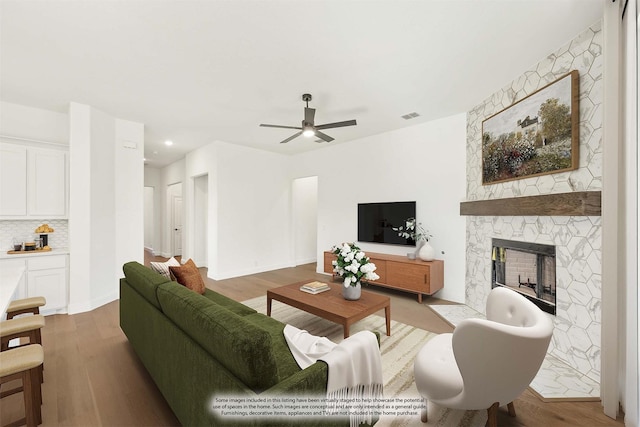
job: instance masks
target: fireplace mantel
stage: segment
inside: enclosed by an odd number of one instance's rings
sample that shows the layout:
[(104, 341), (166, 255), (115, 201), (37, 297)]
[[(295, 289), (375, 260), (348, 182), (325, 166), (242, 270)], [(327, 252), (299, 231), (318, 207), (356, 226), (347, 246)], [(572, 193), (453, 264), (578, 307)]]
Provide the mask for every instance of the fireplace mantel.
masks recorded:
[(601, 191), (584, 191), (580, 192), (573, 192), (553, 194), (484, 200), (460, 202), (460, 215), (467, 216), (601, 216)]

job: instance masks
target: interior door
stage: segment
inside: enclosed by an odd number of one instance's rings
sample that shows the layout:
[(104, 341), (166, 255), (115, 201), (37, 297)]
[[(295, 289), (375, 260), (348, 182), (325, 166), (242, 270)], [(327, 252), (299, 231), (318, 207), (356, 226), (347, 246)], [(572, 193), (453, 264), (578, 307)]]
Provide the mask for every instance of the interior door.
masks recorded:
[(176, 256), (182, 255), (182, 197), (175, 196), (172, 203), (173, 207), (172, 211), (173, 223), (173, 255)]

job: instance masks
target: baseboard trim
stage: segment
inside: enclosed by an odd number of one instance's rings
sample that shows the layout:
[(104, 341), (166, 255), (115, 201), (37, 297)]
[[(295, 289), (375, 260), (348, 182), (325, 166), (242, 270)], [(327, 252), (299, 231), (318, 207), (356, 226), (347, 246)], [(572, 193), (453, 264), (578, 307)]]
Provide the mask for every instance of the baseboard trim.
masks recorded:
[(291, 263), (277, 264), (249, 269), (226, 272), (221, 273), (214, 276), (207, 276), (211, 279), (216, 280), (221, 280), (244, 276), (247, 275), (254, 274), (285, 268), (296, 267)]
[(296, 266), (313, 263), (317, 263), (317, 258), (315, 257), (311, 257), (313, 258), (308, 258), (304, 259), (296, 260), (295, 264)]
[(119, 299), (119, 292), (117, 291), (104, 296), (80, 303), (68, 305), (67, 310), (68, 314), (77, 314), (91, 311), (95, 309), (118, 299)]

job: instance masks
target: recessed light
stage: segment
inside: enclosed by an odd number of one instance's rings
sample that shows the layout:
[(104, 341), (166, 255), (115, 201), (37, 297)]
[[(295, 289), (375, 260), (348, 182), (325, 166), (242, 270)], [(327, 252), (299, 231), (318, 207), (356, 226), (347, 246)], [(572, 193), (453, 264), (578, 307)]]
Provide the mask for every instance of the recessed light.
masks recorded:
[(166, 140), (165, 143), (166, 146), (171, 146), (173, 145), (173, 141), (169, 140)]

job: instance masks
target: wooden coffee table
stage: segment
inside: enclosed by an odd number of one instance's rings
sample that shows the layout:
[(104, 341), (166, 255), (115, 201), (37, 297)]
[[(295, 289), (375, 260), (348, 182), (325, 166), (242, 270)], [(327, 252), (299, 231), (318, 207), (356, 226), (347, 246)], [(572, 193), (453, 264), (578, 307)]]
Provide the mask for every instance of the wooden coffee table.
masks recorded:
[(354, 301), (345, 300), (342, 295), (342, 285), (329, 283), (331, 290), (314, 295), (304, 292), (299, 289), (302, 285), (314, 281), (309, 280), (273, 289), (267, 291), (267, 315), (271, 317), (272, 300), (276, 300), (325, 319), (342, 325), (344, 330), (344, 338), (348, 338), (350, 325), (384, 308), (386, 323), (386, 334), (390, 337), (390, 298), (370, 292), (362, 291), (360, 300)]

